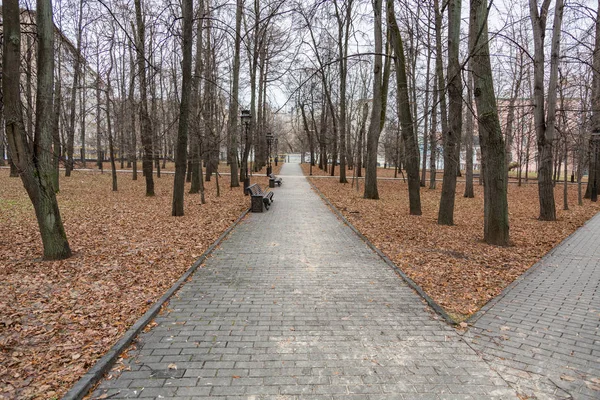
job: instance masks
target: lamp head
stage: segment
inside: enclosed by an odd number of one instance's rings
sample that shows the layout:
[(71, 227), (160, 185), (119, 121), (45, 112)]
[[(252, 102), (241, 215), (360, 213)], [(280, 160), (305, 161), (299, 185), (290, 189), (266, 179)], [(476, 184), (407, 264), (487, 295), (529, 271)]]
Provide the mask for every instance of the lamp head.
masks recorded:
[(250, 110), (241, 110), (241, 113), (240, 118), (242, 123), (245, 124), (249, 124), (252, 118), (252, 116)]

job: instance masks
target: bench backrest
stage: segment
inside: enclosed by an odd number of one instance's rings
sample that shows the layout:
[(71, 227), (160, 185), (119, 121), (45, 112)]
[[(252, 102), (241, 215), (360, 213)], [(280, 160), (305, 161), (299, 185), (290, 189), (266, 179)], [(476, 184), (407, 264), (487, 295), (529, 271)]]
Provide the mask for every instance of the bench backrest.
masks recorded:
[(264, 195), (264, 193), (263, 191), (258, 184), (253, 184), (249, 186), (248, 185), (247, 191), (251, 193), (250, 194), (254, 196), (259, 195)]

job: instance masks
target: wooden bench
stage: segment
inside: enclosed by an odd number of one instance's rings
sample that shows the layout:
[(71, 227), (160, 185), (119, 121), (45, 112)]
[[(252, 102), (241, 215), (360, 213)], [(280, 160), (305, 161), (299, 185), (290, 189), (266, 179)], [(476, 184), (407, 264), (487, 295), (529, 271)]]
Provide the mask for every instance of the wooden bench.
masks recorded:
[(269, 176), (269, 186), (272, 187), (276, 184), (280, 187), (282, 183), (282, 178), (278, 177), (271, 173)]
[(273, 192), (269, 191), (267, 192), (263, 191), (261, 187), (257, 184), (251, 184), (246, 190), (251, 196), (251, 212), (263, 212), (263, 205), (268, 210), (270, 205), (273, 201)]

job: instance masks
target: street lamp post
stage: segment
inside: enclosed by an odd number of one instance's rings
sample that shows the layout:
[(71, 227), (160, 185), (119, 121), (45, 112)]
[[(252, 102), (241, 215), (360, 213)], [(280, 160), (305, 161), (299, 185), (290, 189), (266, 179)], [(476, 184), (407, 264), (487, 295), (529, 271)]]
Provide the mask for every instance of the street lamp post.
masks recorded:
[(248, 139), (248, 131), (250, 123), (252, 118), (250, 110), (242, 110), (241, 112), (240, 119), (245, 128), (245, 139), (244, 146), (242, 154), (244, 165), (243, 163), (244, 171), (244, 180), (243, 189), (245, 194), (247, 195), (247, 189), (250, 184), (250, 179), (248, 173), (248, 159), (246, 154), (249, 146)]
[(271, 146), (273, 142), (274, 137), (272, 133), (268, 133), (267, 132), (266, 137), (268, 148), (268, 157), (267, 172), (267, 176), (270, 176), (272, 172), (271, 159)]
[(594, 177), (592, 189), (591, 194), (591, 202), (597, 202), (598, 196), (597, 176), (599, 171), (598, 164), (598, 149), (600, 138), (600, 129), (595, 128), (592, 132), (592, 141), (594, 148)]
[(275, 166), (279, 165), (278, 164), (278, 138), (275, 138), (274, 140), (275, 156), (274, 160), (275, 162)]
[(314, 153), (312, 150), (312, 135), (314, 132), (314, 130), (309, 130), (309, 137), (311, 141), (311, 147), (309, 148), (310, 152), (309, 169), (309, 175), (311, 176), (313, 175), (312, 170), (313, 165), (314, 161), (313, 156), (314, 158)]

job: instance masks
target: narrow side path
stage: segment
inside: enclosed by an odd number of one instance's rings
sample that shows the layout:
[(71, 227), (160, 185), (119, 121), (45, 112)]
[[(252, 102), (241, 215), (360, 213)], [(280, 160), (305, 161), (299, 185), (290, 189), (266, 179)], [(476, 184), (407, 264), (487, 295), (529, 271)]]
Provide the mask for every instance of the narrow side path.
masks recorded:
[(465, 338), (490, 361), (496, 370), (520, 392), (541, 399), (600, 399), (600, 214), (598, 214), (546, 256), (513, 284), (497, 302), (483, 309)]
[(137, 348), (125, 362), (128, 369), (117, 378), (103, 381), (94, 393), (94, 397), (126, 398), (287, 399), (516, 399), (515, 391), (472, 350), (454, 330), (439, 319), (399, 277), (342, 222), (337, 219), (310, 187), (297, 164), (286, 164), (281, 171), (284, 186), (275, 189), (275, 202), (267, 213), (251, 215), (239, 225), (171, 301), (165, 312), (156, 319), (156, 326), (139, 337)]

